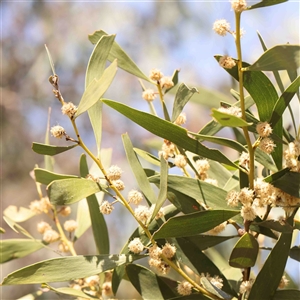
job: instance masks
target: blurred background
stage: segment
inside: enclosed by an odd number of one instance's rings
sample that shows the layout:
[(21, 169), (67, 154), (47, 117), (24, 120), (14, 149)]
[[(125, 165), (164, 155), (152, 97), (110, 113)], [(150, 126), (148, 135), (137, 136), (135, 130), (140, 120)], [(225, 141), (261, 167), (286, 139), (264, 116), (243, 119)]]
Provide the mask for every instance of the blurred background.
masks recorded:
[[(78, 104), (84, 89), (85, 69), (94, 46), (88, 40), (87, 36), (97, 30), (103, 30), (110, 34), (117, 34), (116, 40), (146, 75), (153, 68), (157, 68), (170, 77), (175, 69), (180, 69), (179, 80), (189, 86), (217, 90), (223, 93), (234, 102), (229, 90), (235, 86), (230, 77), (218, 65), (212, 55), (217, 54), (228, 54), (236, 58), (234, 42), (232, 36), (220, 37), (212, 31), (214, 20), (226, 18), (233, 26), (233, 13), (227, 0), (221, 1), (154, 1), (141, 2), (111, 1), (51, 1), (27, 1), (23, 2), (9, 1), (1, 1), (1, 145), (1, 212), (9, 205), (28, 207), (29, 203), (38, 198), (35, 185), (29, 174), (36, 164), (43, 168), (43, 158), (31, 150), (32, 141), (43, 143), (46, 131), (48, 108), (52, 108), (50, 126), (60, 124), (72, 137), (72, 130), (67, 118), (61, 115), (60, 105), (52, 93), (52, 87), (48, 81), (51, 71), (44, 44), (49, 47), (60, 82), (61, 91), (65, 100)], [(242, 26), (246, 32), (242, 40), (244, 52), (243, 59), (249, 63), (254, 62), (263, 51), (257, 36), (257, 30), (262, 35), (268, 47), (286, 43), (294, 44), (299, 43), (299, 11), (300, 5), (298, 1), (290, 1), (281, 5), (245, 12), (242, 17)], [(102, 148), (113, 148), (112, 161), (124, 170), (126, 191), (137, 187), (127, 164), (120, 134), (128, 132), (135, 147), (145, 148), (144, 143), (153, 136), (133, 123), (109, 108), (104, 106), (103, 135)], [(139, 109), (149, 109), (141, 96), (142, 90), (137, 79), (121, 70), (117, 71), (116, 79), (104, 97), (122, 102)], [(106, 218), (111, 236), (111, 253), (118, 253), (136, 226), (133, 220), (127, 218), (127, 213), (121, 208)], [(192, 131), (199, 131), (210, 119), (210, 99), (201, 99), (209, 105), (200, 107), (190, 103), (185, 110), (187, 117), (186, 127)], [(78, 175), (78, 163), (81, 150), (77, 149), (56, 157), (55, 172)], [(9, 262), (1, 265), (1, 279), (9, 273), (30, 263), (57, 256), (43, 249), (25, 258)], [(11, 287), (4, 287), (0, 293), (2, 299), (16, 299), (35, 290), (39, 286), (21, 286), (21, 288)], [(92, 150), (96, 150), (91, 127), (85, 115), (78, 118), (80, 131), (86, 143)], [(77, 242), (76, 249), (79, 254), (96, 254), (90, 230)], [(41, 238), (36, 229), (36, 223), (42, 220), (42, 216), (37, 216), (29, 221), (21, 224), (37, 238)], [(1, 226), (6, 230), (6, 234), (0, 238), (23, 238), (10, 230), (1, 218)], [(299, 106), (293, 102), (295, 117), (299, 121)], [(49, 299), (58, 299), (57, 295), (49, 293), (42, 297)], [(172, 94), (165, 99), (171, 108)], [(57, 140), (51, 137), (50, 144), (58, 144)], [(288, 126), (291, 120), (287, 116), (285, 121)], [(76, 205), (71, 217), (76, 217)], [(299, 283), (299, 274), (294, 279)], [(237, 158), (227, 152), (232, 159)], [(146, 82), (146, 87), (151, 88)]]

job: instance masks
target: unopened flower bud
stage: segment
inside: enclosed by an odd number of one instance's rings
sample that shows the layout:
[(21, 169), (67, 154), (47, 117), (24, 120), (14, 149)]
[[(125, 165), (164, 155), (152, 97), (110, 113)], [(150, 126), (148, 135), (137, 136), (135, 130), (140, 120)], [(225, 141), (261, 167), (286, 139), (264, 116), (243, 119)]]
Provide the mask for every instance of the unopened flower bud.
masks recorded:
[(155, 81), (159, 81), (163, 76), (163, 73), (158, 69), (152, 69), (150, 73), (150, 76), (149, 76), (151, 80)]
[(69, 232), (72, 232), (76, 230), (78, 226), (78, 223), (74, 220), (67, 220), (69, 221), (65, 221), (64, 225), (64, 229)]

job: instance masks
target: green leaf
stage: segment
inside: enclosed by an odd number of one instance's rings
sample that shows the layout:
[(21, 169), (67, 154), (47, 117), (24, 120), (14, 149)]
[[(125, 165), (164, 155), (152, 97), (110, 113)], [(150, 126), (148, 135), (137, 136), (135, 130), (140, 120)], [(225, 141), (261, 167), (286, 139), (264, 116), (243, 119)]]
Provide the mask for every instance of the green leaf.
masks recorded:
[(192, 97), (194, 93), (198, 93), (198, 92), (196, 88), (189, 89), (191, 88), (187, 87), (183, 82), (179, 87), (176, 93), (174, 102), (172, 116), (171, 120), (172, 122), (176, 121), (177, 117), (179, 116), (182, 111), (184, 107), (191, 98)]
[(184, 239), (189, 241), (196, 245), (199, 250), (205, 250), (209, 248), (219, 244), (230, 239), (238, 237), (236, 236), (220, 236), (200, 235), (196, 235), (198, 236), (194, 236), (185, 238)]
[[(236, 294), (231, 287), (227, 279), (214, 263), (210, 259), (193, 243), (190, 238), (178, 238), (177, 241), (181, 249), (198, 274), (205, 273), (203, 274), (209, 273), (211, 277), (218, 276), (222, 279), (224, 284), (222, 288), (224, 292), (234, 295)], [(196, 236), (192, 238), (197, 238)]]
[(59, 146), (47, 145), (39, 143), (33, 143), (32, 146), (33, 151), (39, 154), (53, 156), (60, 153), (67, 151), (76, 147), (77, 146), (78, 146), (77, 144), (70, 146)]
[(252, 123), (248, 123), (241, 118), (238, 117), (233, 115), (222, 112), (216, 109), (212, 109), (212, 116), (217, 122), (223, 126), (232, 127), (244, 127), (252, 125)]
[(154, 273), (148, 269), (142, 266), (133, 264), (126, 265), (126, 272), (128, 277), (130, 281), (136, 289), (141, 295), (144, 300), (151, 300), (153, 299), (158, 300), (169, 299), (175, 297), (175, 295), (172, 291), (167, 284), (166, 284)]
[[(95, 195), (87, 196), (87, 201), (89, 209), (94, 239), (95, 241), (98, 254), (109, 254), (109, 239), (107, 226), (103, 215), (99, 209), (99, 205), (97, 199)], [(82, 154), (80, 160), (80, 175), (85, 178), (89, 173), (88, 167), (86, 159), (86, 155)]]
[(253, 267), (255, 264), (257, 257), (259, 249), (259, 246), (257, 241), (253, 235), (246, 232), (238, 241), (234, 247), (231, 253), (229, 261), (229, 265), (232, 267), (237, 268), (244, 268)]
[[(144, 159), (148, 162), (157, 166), (160, 166), (160, 162), (159, 158), (158, 158), (154, 155), (141, 149), (135, 148), (133, 148), (134, 152), (139, 156)], [(169, 163), (169, 165), (174, 165), (170, 163)]]
[(0, 243), (0, 263), (4, 263), (14, 259), (18, 259), (19, 258), (24, 257), (34, 252), (35, 252), (44, 247), (43, 243), (39, 240), (21, 239), (7, 239), (5, 240), (1, 240)]
[(225, 138), (211, 136), (209, 135), (198, 134), (190, 132), (189, 133), (193, 135), (198, 139), (200, 140), (204, 140), (221, 145), (229, 147), (241, 153), (242, 151), (247, 152), (246, 148), (241, 144), (233, 140)]
[(122, 137), (124, 148), (126, 153), (127, 159), (131, 167), (133, 173), (136, 179), (140, 189), (145, 196), (151, 204), (153, 204), (157, 202), (156, 196), (150, 184), (146, 174), (139, 161), (137, 157), (135, 152), (134, 152), (132, 144), (128, 134), (123, 134)]
[[(45, 154), (44, 159), (45, 168), (50, 171), (53, 171), (54, 163), (54, 159), (51, 157)], [(51, 108), (48, 109), (48, 114), (47, 127), (45, 135), (45, 144), (48, 145), (49, 145), (50, 141), (49, 139), (50, 125), (50, 120)], [(53, 65), (53, 69), (54, 71), (54, 67)], [(47, 54), (51, 55), (50, 54), (50, 53)], [(50, 56), (49, 59), (51, 58)], [(48, 52), (48, 50), (46, 51)]]
[(85, 198), (102, 190), (99, 184), (91, 180), (80, 178), (70, 178), (68, 179), (56, 180), (48, 185), (47, 190), (48, 196), (52, 204), (57, 205), (67, 205), (81, 200)]
[[(201, 200), (206, 203), (209, 207), (216, 208), (222, 208), (227, 209), (228, 207), (226, 201), (227, 192), (224, 190), (218, 187), (205, 182), (201, 181), (197, 179), (174, 175), (168, 175), (168, 189), (172, 189), (195, 199), (200, 202)], [(159, 174), (149, 178), (149, 181), (156, 184), (159, 184), (160, 180)]]
[(21, 233), (27, 237), (29, 237), (29, 238), (34, 240), (34, 239), (28, 231), (18, 224), (13, 221), (9, 218), (5, 216), (3, 216), (4, 221), (8, 224), (8, 227), (9, 225), (11, 229), (12, 229), (17, 233)]
[(108, 58), (109, 53), (114, 42), (115, 36), (116, 35), (103, 35), (99, 40), (95, 46), (93, 51), (90, 57), (87, 68), (85, 82), (85, 88), (87, 88), (94, 78), (97, 80), (99, 80), (103, 73), (105, 69), (106, 62)]
[[(127, 72), (147, 81), (153, 83), (137, 66), (132, 60), (118, 44), (114, 41), (113, 46), (112, 44), (111, 50), (108, 57), (108, 60), (112, 62), (115, 59), (117, 59), (119, 68), (123, 69)], [(97, 31), (96, 31), (91, 35), (89, 35), (89, 40), (94, 44), (96, 44), (103, 35), (107, 35), (107, 33), (101, 30)]]
[(280, 119), (281, 119), (282, 115), (292, 99), (294, 95), (298, 92), (300, 84), (300, 76), (298, 76), (289, 86), (280, 97), (275, 104), (274, 107), (272, 115), (270, 119), (270, 125), (275, 126)]
[[(259, 71), (253, 72), (243, 72), (243, 80), (245, 89), (247, 90), (256, 104), (259, 116), (260, 122), (269, 121), (272, 115), (275, 103), (277, 102), (278, 96), (275, 88), (272, 83), (265, 74)], [(278, 169), (282, 169), (282, 153), (283, 149), (281, 143), (277, 143), (276, 147), (272, 155), (275, 163)], [(281, 140), (282, 134), (282, 120), (280, 120), (274, 128), (273, 126), (273, 133), (277, 135)], [(230, 75), (238, 81), (238, 72), (237, 65), (231, 69), (225, 69)], [(244, 69), (250, 65), (244, 62), (243, 63)], [(215, 57), (218, 62), (221, 56), (215, 56)]]
[(299, 262), (300, 262), (300, 246), (295, 246), (291, 248), (290, 251), (289, 256), (295, 260)]
[(103, 102), (116, 110), (139, 125), (156, 135), (172, 142), (178, 146), (183, 148), (194, 153), (207, 158), (218, 161), (227, 165), (237, 168), (238, 167), (219, 151), (214, 149), (210, 149), (203, 145), (197, 141), (189, 137), (185, 129), (174, 124), (152, 115), (129, 107), (121, 103), (117, 102), (111, 100), (103, 99)]
[(155, 218), (155, 217), (159, 211), (165, 201), (166, 201), (167, 197), (167, 191), (168, 187), (167, 183), (168, 175), (168, 164), (166, 160), (165, 160), (163, 156), (161, 156), (161, 164), (160, 183), (160, 188), (158, 196), (157, 201), (154, 208), (151, 219)]
[(165, 90), (164, 95), (170, 91), (175, 88), (175, 87), (178, 83), (179, 78), (178, 77), (180, 70), (176, 69), (173, 73), (171, 77), (171, 79), (174, 85), (171, 87)]
[(286, 44), (284, 45), (277, 45), (271, 48), (266, 51), (259, 57), (257, 61), (248, 67), (246, 67), (245, 71), (267, 71), (290, 70), (296, 70), (300, 65), (299, 61), (300, 57), (300, 45), (292, 45)]
[(274, 298), (273, 296), (272, 300), (299, 300), (300, 296), (300, 291), (298, 290), (294, 290), (286, 289), (284, 290), (277, 290), (275, 293)]
[(279, 4), (285, 2), (289, 1), (287, 0), (262, 0), (262, 1), (258, 3), (248, 7), (247, 10), (249, 10), (262, 7), (270, 6)]
[(88, 109), (88, 113), (93, 130), (96, 142), (97, 148), (97, 156), (99, 159), (101, 145), (102, 131), (102, 109), (103, 105), (102, 101), (97, 101), (92, 107)]
[(277, 179), (271, 182), (273, 186), (274, 186), (295, 197), (300, 198), (300, 173), (294, 172), (288, 172), (284, 174), (284, 175)]
[(125, 255), (97, 255), (85, 256), (79, 255), (77, 256), (69, 256), (45, 260), (25, 267), (11, 273), (3, 279), (2, 285), (10, 285), (33, 284), (48, 282), (61, 282), (87, 277), (105, 272), (125, 263), (129, 261), (129, 257)]
[(47, 170), (39, 168), (35, 168), (34, 171), (36, 181), (45, 185), (47, 185), (51, 183), (52, 181), (57, 180), (65, 179), (70, 178), (79, 178), (78, 176), (68, 175), (64, 175), (56, 173), (51, 172)]
[(16, 299), (19, 300), (34, 300), (36, 299), (43, 294), (43, 291), (39, 290), (40, 291), (37, 291), (33, 293), (31, 293), (21, 297), (21, 298)]
[(83, 291), (79, 290), (69, 287), (65, 287), (55, 288), (47, 284), (45, 284), (45, 287), (48, 288), (54, 292), (59, 294), (75, 296), (75, 297), (82, 298), (91, 299), (91, 296), (84, 293)]
[(229, 210), (213, 210), (211, 211), (204, 211), (193, 213), (187, 215), (174, 217), (170, 219), (166, 222), (153, 234), (153, 238), (156, 239), (174, 237), (181, 237), (192, 236), (201, 233), (205, 232), (226, 221), (230, 218), (240, 213), (239, 211)]
[(22, 207), (18, 207), (13, 205), (9, 205), (3, 212), (3, 215), (7, 217), (13, 221), (18, 223), (19, 222), (23, 222), (29, 219), (34, 216), (36, 214), (29, 209)]
[[(286, 264), (289, 253), (292, 237), (292, 233), (282, 233), (276, 244), (268, 256), (262, 268), (258, 274), (252, 287), (248, 300), (267, 299), (272, 299), (275, 293), (283, 274)], [(268, 278), (268, 284), (264, 281)]]
[(77, 117), (92, 107), (103, 95), (107, 90), (111, 84), (116, 73), (117, 69), (117, 60), (114, 60), (110, 65), (108, 68), (107, 67), (98, 81), (95, 77), (86, 89), (82, 97), (78, 106), (78, 109), (75, 115), (75, 117)]
[(293, 231), (293, 227), (291, 226), (287, 223), (282, 225), (279, 221), (271, 220), (265, 220), (267, 221), (260, 222), (256, 224), (256, 222), (253, 222), (254, 225), (258, 225), (264, 227), (269, 228), (276, 231), (281, 232), (283, 232), (288, 233)]

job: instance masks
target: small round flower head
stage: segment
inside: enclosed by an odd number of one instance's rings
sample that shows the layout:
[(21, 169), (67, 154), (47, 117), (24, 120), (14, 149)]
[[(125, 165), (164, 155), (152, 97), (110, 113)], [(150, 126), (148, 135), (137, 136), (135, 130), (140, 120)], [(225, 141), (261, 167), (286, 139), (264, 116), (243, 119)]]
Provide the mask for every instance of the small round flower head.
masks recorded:
[(64, 229), (68, 232), (72, 232), (76, 230), (78, 226), (78, 223), (74, 220), (69, 220), (65, 221), (64, 225)]
[(117, 180), (112, 180), (112, 184), (120, 191), (124, 190), (125, 186), (123, 181), (119, 179)]
[(60, 238), (59, 234), (54, 230), (50, 229), (45, 231), (43, 237), (43, 241), (45, 241), (47, 243), (51, 243), (56, 241)]
[(208, 234), (212, 235), (216, 235), (221, 232), (225, 230), (227, 223), (228, 222), (224, 222), (219, 225), (208, 231)]
[(179, 154), (175, 156), (174, 163), (177, 167), (182, 168), (183, 168), (187, 165), (187, 161), (185, 156), (181, 154)]
[(142, 94), (143, 99), (144, 99), (149, 102), (153, 101), (156, 97), (156, 95), (153, 89), (146, 89)]
[(247, 169), (249, 168), (249, 163), (250, 161), (249, 154), (250, 153), (246, 152), (243, 151), (239, 159), (239, 165)]
[(284, 157), (286, 161), (286, 165), (291, 171), (296, 172), (300, 172), (300, 160), (298, 159), (300, 154), (300, 141), (296, 139), (293, 142), (289, 143), (288, 147), (284, 152)]
[(135, 209), (135, 214), (136, 218), (144, 224), (146, 224), (150, 218), (152, 213), (151, 214), (151, 210), (148, 207), (140, 205)]
[(64, 104), (61, 109), (63, 114), (65, 115), (65, 114), (69, 116), (70, 118), (74, 118), (73, 117), (77, 111), (77, 106), (76, 106), (71, 102), (67, 103), (64, 103)]
[(249, 281), (244, 281), (241, 283), (239, 291), (241, 294), (248, 293), (251, 291), (252, 286), (254, 282), (251, 278)]
[(268, 122), (259, 122), (256, 126), (256, 130), (258, 134), (262, 137), (268, 137), (272, 132), (272, 128)]
[(149, 250), (149, 254), (150, 258), (155, 259), (159, 259), (162, 252), (162, 249), (158, 246), (155, 243), (155, 245), (150, 247)]
[(42, 197), (40, 201), (41, 202), (41, 206), (43, 210), (43, 212), (47, 213), (48, 211), (52, 209), (52, 206), (50, 202), (48, 197)]
[(54, 136), (56, 138), (62, 139), (60, 138), (62, 138), (66, 135), (66, 131), (65, 130), (62, 126), (56, 125), (57, 126), (53, 126), (50, 131), (53, 137)]
[(279, 289), (283, 289), (284, 288), (288, 285), (289, 281), (284, 274), (281, 279), (278, 287)]
[(49, 225), (47, 222), (41, 221), (43, 222), (39, 222), (37, 225), (37, 228), (38, 232), (42, 234), (46, 231), (51, 229), (50, 223)]
[(64, 243), (60, 243), (58, 247), (58, 249), (59, 251), (64, 253), (69, 252), (69, 246)]
[(63, 206), (59, 211), (59, 213), (60, 215), (65, 217), (70, 215), (71, 211), (71, 207), (69, 206)]
[(121, 178), (121, 174), (122, 172), (121, 168), (117, 167), (119, 166), (113, 165), (108, 169), (107, 175), (108, 179), (113, 180), (117, 180)]
[(111, 296), (113, 295), (112, 286), (111, 282), (104, 282), (102, 286), (102, 292), (103, 296)]
[(105, 201), (102, 202), (100, 206), (100, 212), (103, 214), (111, 214), (112, 210), (114, 209), (113, 205), (109, 203), (109, 202), (105, 200)]
[(175, 255), (176, 251), (176, 247), (171, 245), (172, 244), (167, 243), (163, 246), (162, 250), (162, 254), (169, 259), (173, 257)]
[(235, 60), (230, 57), (231, 56), (225, 55), (221, 57), (219, 61), (219, 65), (224, 68), (229, 69), (233, 68), (236, 64)]
[(164, 215), (163, 209), (161, 207), (160, 209), (156, 215), (155, 218), (157, 220), (163, 217)]
[(183, 125), (186, 121), (186, 114), (184, 113), (180, 113), (180, 114), (177, 118), (174, 123), (178, 125)]
[(131, 190), (128, 194), (128, 202), (131, 203), (135, 203), (133, 204), (137, 205), (143, 200), (143, 196), (142, 193), (136, 190)]
[(167, 272), (169, 272), (171, 268), (168, 264), (161, 260), (159, 264), (156, 267), (157, 271), (162, 274), (165, 275), (169, 273)]
[(224, 19), (219, 19), (221, 20), (216, 20), (213, 25), (213, 30), (218, 34), (222, 36), (225, 36), (229, 31), (230, 33), (230, 24)]
[(212, 285), (213, 284), (216, 287), (220, 289), (222, 289), (223, 285), (223, 279), (218, 276), (213, 276), (215, 277), (210, 277), (210, 281)]
[(150, 72), (149, 78), (154, 81), (158, 81), (163, 77), (163, 73), (158, 69), (152, 69)]
[(169, 141), (168, 140), (164, 140), (164, 142), (162, 146), (162, 152), (168, 157), (173, 157), (175, 154), (175, 145)]
[(161, 87), (164, 88), (168, 89), (174, 86), (174, 84), (171, 77), (167, 77), (165, 76), (161, 78), (160, 83)]
[(246, 188), (241, 189), (241, 190), (238, 196), (239, 201), (244, 205), (251, 205), (253, 201), (254, 195), (254, 191), (251, 189), (244, 187)]
[(268, 154), (272, 153), (274, 150), (274, 149), (276, 146), (274, 142), (271, 138), (266, 138), (268, 137), (264, 138), (260, 141), (259, 148), (264, 152)]
[(238, 206), (239, 202), (238, 198), (239, 194), (237, 191), (233, 190), (231, 190), (227, 195), (226, 199), (228, 207), (229, 206), (234, 207)]
[(245, 220), (252, 221), (254, 220), (256, 216), (256, 212), (254, 208), (252, 207), (254, 206), (246, 205), (248, 206), (243, 206), (241, 209), (241, 215), (244, 219)]
[(93, 287), (98, 285), (99, 283), (99, 276), (97, 275), (92, 275), (94, 276), (90, 276), (88, 277), (84, 279), (86, 280), (84, 280), (86, 284), (90, 287)]
[(41, 214), (43, 211), (41, 204), (42, 203), (38, 200), (34, 200), (33, 202), (32, 200), (29, 206), (29, 209), (33, 212), (37, 214)]
[(232, 8), (235, 12), (240, 12), (244, 11), (247, 7), (247, 4), (245, 0), (231, 0), (231, 4)]
[(177, 290), (179, 294), (184, 296), (186, 295), (190, 295), (192, 292), (192, 285), (187, 281), (183, 281), (177, 286)]
[(144, 246), (141, 241), (140, 238), (134, 238), (128, 245), (129, 250), (132, 252), (137, 254), (143, 251), (144, 247)]

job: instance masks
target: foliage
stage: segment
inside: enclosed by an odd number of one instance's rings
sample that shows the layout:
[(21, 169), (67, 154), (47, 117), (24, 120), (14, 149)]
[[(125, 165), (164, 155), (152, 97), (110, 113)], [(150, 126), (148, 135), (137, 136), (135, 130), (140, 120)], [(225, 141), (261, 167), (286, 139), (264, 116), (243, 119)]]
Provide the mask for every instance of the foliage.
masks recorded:
[[(181, 126), (185, 123), (184, 108), (194, 96), (199, 97), (198, 90), (178, 81), (179, 71), (175, 70), (173, 76), (167, 77), (155, 68), (147, 77), (115, 40), (115, 35), (109, 35), (101, 30), (89, 36), (89, 40), (95, 45), (87, 67), (84, 92), (78, 106), (64, 100), (51, 56), (47, 50), (53, 74), (49, 79), (55, 96), (62, 106), (62, 113), (68, 117), (74, 129), (75, 137), (68, 136), (63, 127), (57, 125), (51, 128), (52, 136), (72, 143), (65, 146), (49, 145), (49, 129), (44, 144), (33, 143), (32, 150), (45, 156), (45, 168), (35, 167), (34, 176), (40, 200), (31, 202), (29, 208), (10, 206), (4, 212), (4, 219), (11, 229), (24, 235), (28, 239), (4, 239), (1, 243), (1, 263), (26, 256), (42, 248), (52, 249), (57, 241), (60, 257), (44, 260), (12, 272), (3, 279), (2, 285), (41, 284), (43, 290), (71, 296), (78, 299), (108, 297), (116, 293), (122, 280), (128, 280), (144, 299), (296, 299), (300, 294), (298, 290), (287, 288), (286, 264), (289, 257), (299, 262), (299, 245), (292, 245), (293, 235), (300, 229), (297, 214), (300, 203), (300, 134), (294, 121), (294, 134), (283, 127), (283, 114), (294, 96), (298, 96), (300, 78), (294, 75), (299, 67), (300, 45), (277, 45), (268, 50), (260, 36), (264, 52), (253, 64), (243, 62), (241, 44), (241, 15), (252, 9), (278, 4), (286, 1), (266, 0), (246, 8), (245, 1), (231, 1), (235, 16), (236, 29), (232, 32), (223, 20), (216, 21), (214, 28), (219, 35), (232, 34), (236, 45), (237, 58), (215, 55), (217, 61), (239, 85), (239, 91), (231, 91), (236, 101), (231, 104), (221, 101), (220, 108), (212, 108), (212, 120), (197, 132), (192, 132)], [(158, 155), (134, 147), (128, 134), (123, 134), (122, 139), (127, 158), (140, 191), (132, 190), (124, 197), (120, 168), (110, 163), (109, 151), (101, 148), (103, 105), (107, 105), (156, 136), (164, 139)], [(104, 98), (117, 72), (118, 67), (139, 79), (150, 113), (135, 109), (120, 102)], [(110, 253), (110, 235), (103, 214), (111, 215), (115, 206), (122, 204), (137, 223), (137, 227), (118, 254)], [(79, 160), (79, 176), (54, 173), (51, 157), (76, 147), (81, 147), (85, 152)], [(89, 116), (96, 140), (97, 154), (93, 153), (83, 142), (76, 121), (85, 112)], [(36, 239), (19, 224), (42, 212), (54, 220), (55, 231), (49, 223), (40, 222), (37, 229), (43, 236), (42, 240)], [(93, 255), (78, 255), (76, 245), (88, 227), (92, 227), (97, 252)], [(233, 161), (220, 150), (205, 146), (205, 141), (233, 150), (239, 159)], [(61, 226), (62, 217), (70, 215), (70, 204), (77, 203), (77, 220), (68, 220)], [(215, 135), (224, 127), (230, 127), (236, 136), (235, 140)], [(227, 258), (225, 253), (217, 253), (215, 249), (224, 241), (230, 243), (231, 255)], [(175, 93), (171, 116), (165, 101), (165, 95), (170, 91)], [(279, 71), (287, 70), (291, 82), (284, 89)], [(263, 71), (273, 71), (280, 90), (280, 96), (275, 85)], [(262, 266), (257, 265), (257, 257), (266, 250), (270, 252)], [(159, 118), (153, 101), (158, 95), (163, 116)], [(234, 235), (218, 235), (230, 226), (236, 231)], [(67, 286), (58, 288), (50, 286), (51, 282), (64, 282)], [(280, 207), (282, 216), (276, 219), (273, 213), (275, 207)], [(273, 242), (273, 247), (267, 248), (260, 238)], [(93, 160), (96, 171), (88, 165), (87, 156)], [(141, 157), (152, 167), (145, 168), (141, 162)], [(247, 101), (243, 89), (248, 91), (251, 100)], [(33, 299), (42, 293), (31, 294)], [(153, 89), (146, 89), (143, 81)], [(45, 185), (47, 196), (42, 193)], [(140, 205), (144, 198), (146, 205)]]

